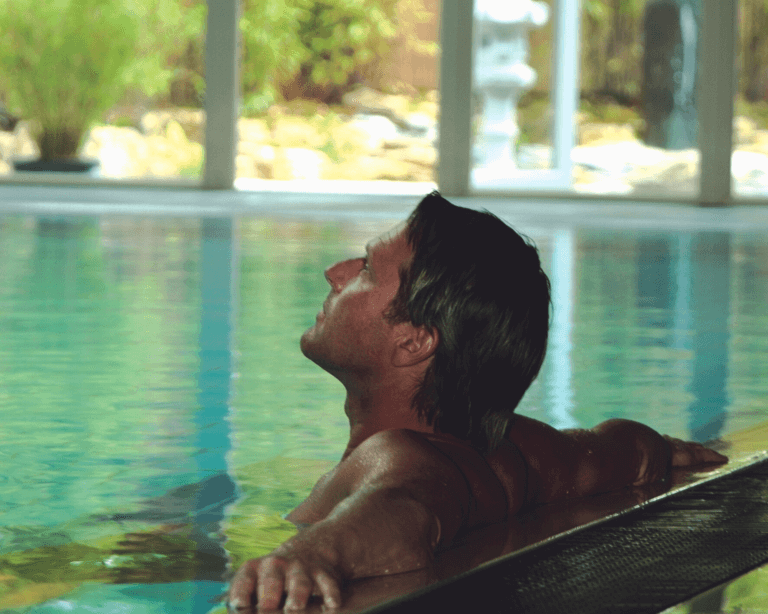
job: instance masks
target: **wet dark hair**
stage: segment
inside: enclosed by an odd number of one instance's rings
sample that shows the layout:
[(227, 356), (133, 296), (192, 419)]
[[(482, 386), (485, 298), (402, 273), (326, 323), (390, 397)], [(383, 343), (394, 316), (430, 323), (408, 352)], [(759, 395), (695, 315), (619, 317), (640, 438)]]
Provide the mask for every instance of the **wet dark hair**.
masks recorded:
[(439, 341), (433, 360), (415, 394), (412, 403), (420, 418), (437, 430), (472, 442), (475, 447), (486, 452), (493, 451), (504, 439), (511, 424), (514, 410), (539, 371), (546, 352), (550, 301), (549, 281), (542, 269), (537, 248), (492, 213), (457, 207), (433, 192), (423, 199), (408, 219), (406, 233), (413, 253), (412, 258), (400, 271), (400, 287), (387, 312), (389, 320), (438, 329)]

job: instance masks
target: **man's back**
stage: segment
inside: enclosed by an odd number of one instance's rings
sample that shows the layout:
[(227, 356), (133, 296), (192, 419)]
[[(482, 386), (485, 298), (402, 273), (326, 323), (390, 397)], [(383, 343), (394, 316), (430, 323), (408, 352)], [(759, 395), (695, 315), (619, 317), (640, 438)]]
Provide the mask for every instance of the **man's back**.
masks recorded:
[[(387, 480), (397, 480), (409, 475), (439, 484), (438, 488), (452, 491), (451, 504), (459, 508), (461, 517), (451, 524), (451, 533), (497, 522), (527, 506), (615, 490), (626, 486), (648, 484), (664, 478), (670, 466), (670, 445), (653, 430), (638, 423), (621, 420), (608, 421), (591, 430), (559, 431), (541, 422), (517, 415), (506, 442), (490, 454), (484, 456), (467, 442), (446, 434), (398, 430), (380, 432), (369, 438), (330, 472), (321, 478), (306, 501), (288, 515), (288, 519), (300, 525), (310, 524), (323, 519), (355, 489), (387, 476)], [(441, 538), (447, 537), (443, 526)]]

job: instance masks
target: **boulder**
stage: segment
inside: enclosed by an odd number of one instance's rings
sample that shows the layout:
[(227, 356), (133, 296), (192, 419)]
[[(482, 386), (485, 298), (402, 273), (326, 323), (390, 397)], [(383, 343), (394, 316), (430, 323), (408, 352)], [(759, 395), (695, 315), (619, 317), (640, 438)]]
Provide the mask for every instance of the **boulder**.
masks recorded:
[(12, 160), (16, 146), (17, 138), (13, 132), (0, 131), (0, 161), (10, 162)]
[(172, 118), (164, 124), (164, 133), (146, 136), (141, 134), (136, 129), (110, 126), (97, 126), (91, 130), (83, 149), (84, 156), (100, 159), (100, 175), (106, 177), (174, 177), (197, 172), (203, 162), (203, 146), (199, 143), (190, 141), (181, 125)]
[(354, 112), (377, 113), (388, 115), (392, 114), (398, 117), (405, 118), (409, 111), (411, 106), (410, 97), (402, 95), (391, 95), (380, 92), (366, 86), (360, 86), (346, 93), (342, 97), (342, 103)]
[(748, 146), (754, 143), (757, 133), (757, 124), (752, 119), (742, 116), (738, 116), (734, 118), (733, 125), (733, 138), (734, 146), (738, 148), (744, 146)]
[(321, 134), (303, 117), (286, 115), (279, 118), (274, 124), (271, 134), (271, 143), (277, 146), (285, 148), (298, 148), (319, 149), (325, 142), (326, 136)]
[(732, 174), (734, 179), (738, 181), (748, 180), (753, 181), (761, 177), (768, 177), (768, 155), (759, 152), (738, 150), (733, 153), (732, 160)]
[(437, 162), (437, 151), (433, 146), (426, 144), (412, 144), (404, 148), (393, 149), (387, 152), (387, 157), (407, 162), (431, 170), (436, 168)]
[(238, 121), (238, 136), (239, 146), (257, 144), (261, 144), (269, 142), (271, 138), (270, 130), (268, 129), (266, 120), (262, 119), (257, 119), (243, 118)]
[(631, 124), (619, 124), (588, 122), (584, 122), (579, 125), (579, 145), (592, 145), (632, 141), (636, 141), (637, 139), (634, 128)]
[(369, 155), (362, 155), (342, 162), (329, 168), (323, 179), (348, 179), (364, 181), (388, 180), (395, 181), (433, 181), (433, 171), (405, 161), (387, 157), (380, 157)]
[(282, 180), (317, 180), (323, 178), (327, 173), (327, 169), (332, 165), (328, 156), (322, 152), (306, 148), (288, 147), (274, 147), (273, 179)]
[(147, 175), (151, 154), (147, 146), (146, 138), (133, 128), (124, 128), (112, 126), (96, 126), (90, 131), (83, 148), (83, 156), (89, 158), (97, 158), (100, 162), (100, 176), (105, 177), (142, 177)]
[(348, 121), (330, 127), (326, 136), (333, 144), (337, 152), (343, 157), (350, 155), (354, 156), (363, 153), (369, 153), (377, 149), (378, 139), (372, 139), (369, 133), (353, 121)]
[(39, 155), (39, 150), (37, 144), (31, 136), (28, 122), (20, 122), (13, 132), (0, 131), (0, 160), (4, 161), (11, 164), (14, 159), (23, 158), (33, 158)]
[(633, 186), (617, 177), (607, 176), (599, 171), (591, 170), (576, 165), (573, 170), (573, 187), (576, 192), (590, 193), (595, 194), (630, 194), (633, 190)]
[(189, 140), (200, 144), (204, 143), (205, 115), (203, 109), (172, 109), (168, 110), (156, 110), (145, 113), (140, 120), (141, 132), (146, 135), (161, 135), (166, 133), (168, 124), (173, 121), (180, 125)]
[(244, 178), (274, 179), (275, 147), (268, 145), (254, 145), (247, 148), (243, 147), (239, 148), (239, 152), (236, 159), (236, 175), (237, 179)]
[(768, 154), (768, 130), (758, 130), (756, 129), (752, 135), (749, 143), (740, 145), (736, 150), (741, 150)]

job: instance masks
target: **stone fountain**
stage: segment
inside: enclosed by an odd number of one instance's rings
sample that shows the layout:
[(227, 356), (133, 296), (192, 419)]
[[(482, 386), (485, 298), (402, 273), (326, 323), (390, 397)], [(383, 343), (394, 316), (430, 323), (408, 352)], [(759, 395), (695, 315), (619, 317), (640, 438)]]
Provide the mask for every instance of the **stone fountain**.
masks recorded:
[(516, 167), (515, 152), (519, 130), (517, 120), (517, 105), (521, 96), (535, 84), (537, 77), (535, 70), (527, 65), (529, 54), (528, 32), (531, 28), (544, 26), (549, 17), (549, 8), (547, 4), (533, 0), (476, 0), (474, 16), (475, 28), (474, 41), (474, 91), (479, 95), (482, 105), (482, 113), (476, 134), (474, 150), (475, 176), (484, 179), (499, 179)]

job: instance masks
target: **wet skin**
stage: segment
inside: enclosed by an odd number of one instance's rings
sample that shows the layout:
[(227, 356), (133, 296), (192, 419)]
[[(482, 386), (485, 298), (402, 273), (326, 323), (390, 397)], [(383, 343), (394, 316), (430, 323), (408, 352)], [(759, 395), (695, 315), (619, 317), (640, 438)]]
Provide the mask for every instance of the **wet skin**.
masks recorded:
[(428, 567), (437, 548), (449, 546), (456, 536), (474, 528), (498, 522), (530, 506), (658, 482), (666, 477), (671, 467), (688, 467), (725, 462), (727, 458), (698, 444), (663, 437), (647, 426), (627, 420), (609, 420), (590, 430), (558, 430), (529, 418), (517, 416), (509, 434), (509, 441), (487, 457), (451, 435), (440, 434), (418, 420), (410, 408), (415, 382), (420, 381), (440, 340), (438, 331), (389, 322), (384, 314), (399, 285), (399, 269), (408, 262), (411, 253), (402, 224), (367, 245), (366, 255), (330, 266), (324, 274), (331, 288), (314, 325), (301, 338), (301, 348), (305, 355), (340, 380), (347, 390), (345, 410), (350, 422), (350, 440), (339, 464), (319, 480), (308, 498), (286, 517), (301, 527), (299, 533), (266, 556), (246, 562), (235, 575), (229, 591), (230, 609), (302, 609), (315, 594), (330, 608), (341, 606), (342, 587), (345, 580), (398, 573)]

